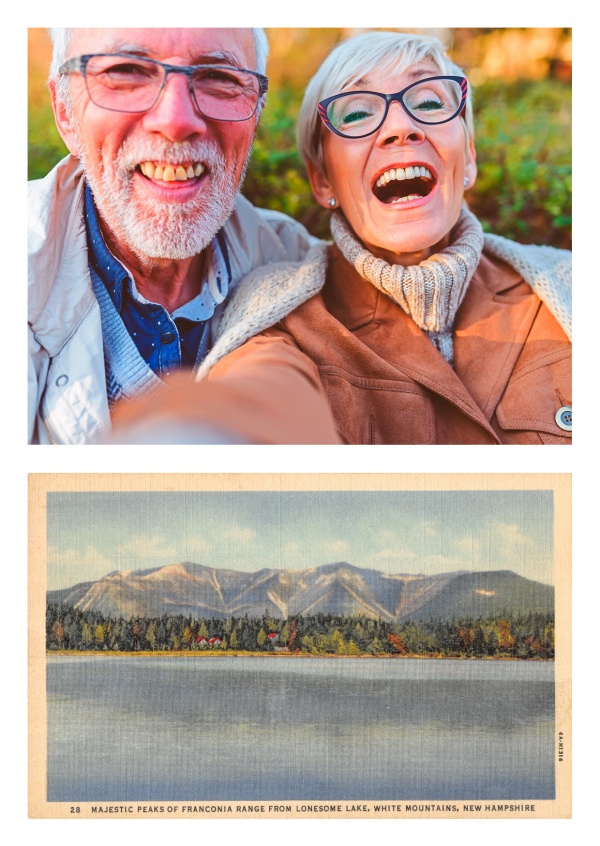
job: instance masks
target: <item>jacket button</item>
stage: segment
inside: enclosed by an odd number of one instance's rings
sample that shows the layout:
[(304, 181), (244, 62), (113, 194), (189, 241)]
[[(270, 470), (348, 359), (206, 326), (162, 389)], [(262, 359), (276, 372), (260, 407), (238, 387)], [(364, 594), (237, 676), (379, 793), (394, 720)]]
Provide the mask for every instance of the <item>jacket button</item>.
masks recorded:
[(161, 338), (162, 344), (167, 345), (173, 342), (175, 338), (175, 334), (172, 332), (166, 332)]
[(61, 387), (66, 385), (68, 382), (68, 376), (65, 374), (61, 374), (63, 375), (58, 376), (55, 383), (57, 387)]
[(560, 428), (566, 431), (572, 431), (572, 406), (563, 406), (556, 412), (555, 421)]

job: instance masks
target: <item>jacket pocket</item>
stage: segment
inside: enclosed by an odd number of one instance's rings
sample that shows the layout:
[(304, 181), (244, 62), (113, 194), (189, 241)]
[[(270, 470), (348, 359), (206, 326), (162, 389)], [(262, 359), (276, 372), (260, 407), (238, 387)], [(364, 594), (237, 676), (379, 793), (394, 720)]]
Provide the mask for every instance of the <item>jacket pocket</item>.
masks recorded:
[(353, 375), (339, 367), (328, 366), (320, 368), (320, 377), (334, 415), (337, 428), (345, 442), (351, 444), (424, 444), (436, 442), (434, 412), (429, 394), (412, 381), (380, 379)]
[(565, 444), (571, 442), (571, 431), (559, 427), (556, 417), (561, 408), (572, 406), (571, 387), (571, 358), (570, 351), (561, 350), (525, 367), (516, 369), (496, 409), (496, 414), (499, 426), (507, 435), (508, 442), (521, 443)]

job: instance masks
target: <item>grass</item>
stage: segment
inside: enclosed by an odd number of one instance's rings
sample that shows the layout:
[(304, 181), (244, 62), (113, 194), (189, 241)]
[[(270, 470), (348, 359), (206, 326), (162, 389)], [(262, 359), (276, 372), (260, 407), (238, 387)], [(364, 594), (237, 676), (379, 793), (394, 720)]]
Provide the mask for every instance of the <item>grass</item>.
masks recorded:
[(109, 650), (46, 650), (47, 656), (66, 656), (131, 657), (214, 658), (225, 657), (296, 658), (325, 658), (329, 659), (348, 658), (401, 659), (478, 660), (530, 660), (553, 661), (554, 659), (538, 658), (531, 658), (525, 659), (507, 655), (497, 656), (454, 656), (426, 653), (412, 653), (404, 655), (385, 653), (372, 654), (368, 653), (361, 653), (357, 655), (341, 655), (329, 653), (283, 652), (275, 652), (228, 650), (184, 650), (180, 651), (166, 650), (115, 651)]

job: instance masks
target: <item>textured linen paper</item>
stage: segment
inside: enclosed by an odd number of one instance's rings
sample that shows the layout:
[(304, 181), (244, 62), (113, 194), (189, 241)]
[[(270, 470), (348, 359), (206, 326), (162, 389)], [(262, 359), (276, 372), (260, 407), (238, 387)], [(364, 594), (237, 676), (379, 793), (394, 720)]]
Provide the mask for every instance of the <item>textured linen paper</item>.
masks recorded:
[(29, 655), (30, 659), (30, 816), (105, 819), (123, 817), (511, 818), (570, 817), (570, 475), (369, 475), (237, 475), (30, 475)]

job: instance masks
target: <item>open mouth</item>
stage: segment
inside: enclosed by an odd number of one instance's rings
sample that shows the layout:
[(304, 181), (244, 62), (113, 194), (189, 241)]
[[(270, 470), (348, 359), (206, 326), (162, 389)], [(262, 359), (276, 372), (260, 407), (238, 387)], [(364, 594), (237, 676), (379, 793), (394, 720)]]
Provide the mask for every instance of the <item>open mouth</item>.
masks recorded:
[(156, 181), (171, 182), (183, 182), (200, 177), (205, 172), (205, 165), (199, 162), (194, 162), (178, 164), (157, 163), (149, 161), (139, 163), (137, 170), (142, 173), (145, 177)]
[(404, 168), (390, 168), (380, 175), (374, 185), (372, 190), (377, 199), (386, 204), (390, 204), (408, 202), (428, 196), (435, 186), (435, 178), (427, 167), (416, 165)]

